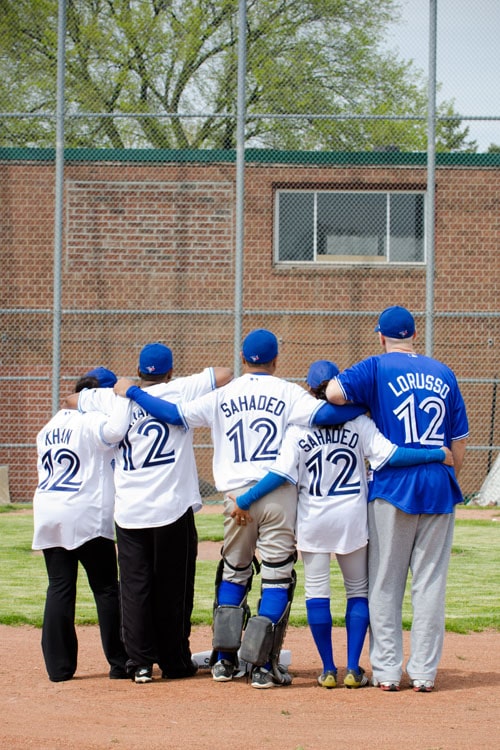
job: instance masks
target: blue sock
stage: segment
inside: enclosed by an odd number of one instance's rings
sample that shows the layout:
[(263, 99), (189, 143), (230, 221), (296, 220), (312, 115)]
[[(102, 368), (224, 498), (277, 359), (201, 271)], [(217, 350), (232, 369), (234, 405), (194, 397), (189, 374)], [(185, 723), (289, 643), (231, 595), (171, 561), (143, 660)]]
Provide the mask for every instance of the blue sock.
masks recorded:
[(332, 634), (332, 618), (330, 608), (330, 598), (312, 598), (306, 600), (307, 620), (315, 643), (323, 664), (323, 671), (336, 671), (336, 668), (333, 657)]
[[(274, 623), (278, 622), (284, 612), (288, 602), (288, 589), (268, 588), (264, 588), (259, 606), (258, 614), (269, 618)], [(265, 668), (270, 669), (272, 663), (268, 662), (264, 665)]]
[(347, 603), (345, 619), (347, 635), (347, 668), (359, 671), (359, 662), (365, 639), (369, 623), (369, 614), (368, 599), (364, 597), (355, 597), (347, 599)]
[[(217, 601), (220, 606), (222, 604), (227, 605), (239, 606), (243, 599), (246, 591), (246, 586), (244, 585), (222, 580), (218, 588), (217, 595)], [(217, 656), (217, 660), (225, 659), (232, 662), (234, 661), (235, 655), (233, 652), (218, 651)]]
[(274, 623), (278, 622), (284, 612), (288, 602), (288, 589), (268, 588), (264, 588), (262, 591), (262, 595), (259, 607), (258, 614), (267, 617)]

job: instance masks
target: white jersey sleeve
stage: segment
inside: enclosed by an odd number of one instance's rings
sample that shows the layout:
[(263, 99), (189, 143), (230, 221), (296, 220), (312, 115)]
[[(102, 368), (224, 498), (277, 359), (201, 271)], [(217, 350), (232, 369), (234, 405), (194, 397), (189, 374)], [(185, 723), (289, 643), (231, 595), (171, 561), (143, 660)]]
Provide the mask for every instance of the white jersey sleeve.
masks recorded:
[(362, 415), (348, 423), (356, 429), (360, 436), (361, 444), (361, 449), (364, 455), (369, 462), (372, 469), (375, 470), (379, 469), (386, 464), (396, 450), (398, 448), (380, 432), (372, 419), (364, 415)]
[(94, 411), (98, 411), (108, 415), (110, 415), (114, 407), (116, 399), (119, 398), (114, 392), (112, 388), (96, 388), (94, 389), (84, 389), (79, 393), (78, 404), (78, 410), (83, 413)]

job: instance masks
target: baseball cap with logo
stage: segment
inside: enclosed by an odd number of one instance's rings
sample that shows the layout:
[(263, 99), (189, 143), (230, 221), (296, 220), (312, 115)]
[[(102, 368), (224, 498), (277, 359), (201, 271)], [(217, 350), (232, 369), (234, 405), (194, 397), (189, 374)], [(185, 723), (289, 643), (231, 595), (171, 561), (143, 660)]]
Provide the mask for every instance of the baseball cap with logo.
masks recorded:
[(172, 352), (168, 346), (158, 342), (145, 345), (141, 351), (139, 359), (139, 371), (146, 375), (164, 375), (172, 369), (173, 365), (173, 357)]
[(398, 306), (392, 306), (387, 308), (380, 314), (378, 323), (374, 330), (389, 338), (398, 339), (406, 339), (412, 337), (415, 331), (415, 322), (413, 316), (406, 308)]
[(117, 381), (117, 376), (110, 370), (106, 368), (102, 367), (97, 367), (85, 373), (83, 377), (92, 377), (97, 378), (99, 383), (99, 387), (104, 388), (112, 388)]
[(314, 362), (310, 365), (306, 380), (307, 384), (312, 388), (317, 388), (324, 382), (330, 380), (339, 374), (339, 369), (335, 363), (325, 360), (319, 360)]
[(256, 329), (248, 334), (243, 342), (242, 351), (244, 359), (249, 363), (258, 364), (264, 364), (271, 361), (277, 357), (278, 353), (278, 341), (275, 335), (271, 331), (264, 329)]

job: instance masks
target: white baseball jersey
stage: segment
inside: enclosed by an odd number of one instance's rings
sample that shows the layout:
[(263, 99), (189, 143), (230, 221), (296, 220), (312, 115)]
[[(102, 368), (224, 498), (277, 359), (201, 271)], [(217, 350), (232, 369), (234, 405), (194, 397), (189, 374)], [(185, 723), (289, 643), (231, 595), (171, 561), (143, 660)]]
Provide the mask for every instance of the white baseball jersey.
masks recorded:
[(246, 373), (208, 395), (189, 403), (177, 404), (182, 417), (189, 427), (210, 426), (212, 434), (214, 448), (213, 465), (214, 480), (218, 491), (225, 492), (245, 486), (262, 478), (276, 458), (287, 426), (290, 422), (309, 426), (315, 413), (325, 403), (314, 398), (300, 386), (277, 377), (262, 373)]
[[(157, 420), (137, 404), (132, 403), (130, 421), (126, 434), (114, 451), (115, 465), (115, 521), (122, 528), (147, 528), (161, 526), (176, 522), (191, 506), (196, 513), (202, 506), (193, 446), (193, 433), (182, 426), (173, 426)], [(203, 372), (153, 385), (145, 389), (148, 394), (175, 403), (196, 398), (215, 388), (214, 368), (206, 368)], [(85, 411), (98, 408), (108, 414), (113, 407), (113, 399), (121, 398), (114, 395), (103, 395), (104, 389), (82, 391), (79, 401), (79, 408)]]
[(112, 447), (103, 439), (103, 429), (107, 421), (104, 415), (96, 413), (84, 415), (75, 410), (67, 409), (58, 412), (38, 434), (37, 441), (39, 482), (33, 499), (34, 525), (33, 549), (44, 549), (54, 547), (63, 547), (69, 550), (77, 548), (89, 540), (99, 537), (114, 539), (113, 511), (114, 507), (114, 490), (112, 460), (113, 456)]
[(298, 504), (296, 532), (298, 549), (302, 551), (347, 554), (367, 544), (368, 536), (367, 513), (367, 473), (365, 457), (373, 470), (385, 465), (397, 447), (384, 437), (371, 419), (363, 415), (339, 427), (319, 427), (303, 428), (293, 425), (288, 428), (275, 464), (271, 467), (273, 472), (281, 475), (294, 484), (298, 485)]

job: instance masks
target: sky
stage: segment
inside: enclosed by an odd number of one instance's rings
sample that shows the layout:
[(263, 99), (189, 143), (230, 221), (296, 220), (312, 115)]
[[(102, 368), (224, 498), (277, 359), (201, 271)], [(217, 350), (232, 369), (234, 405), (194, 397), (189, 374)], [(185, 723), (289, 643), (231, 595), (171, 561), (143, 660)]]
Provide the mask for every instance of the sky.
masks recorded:
[[(437, 81), (442, 84), (437, 96), (438, 101), (454, 99), (456, 112), (462, 115), (500, 117), (500, 0), (437, 0)], [(429, 18), (430, 0), (399, 0), (402, 13), (402, 21), (392, 26), (388, 41), (390, 49), (397, 49), (403, 59), (413, 59), (416, 65), (427, 74), (429, 58)], [(486, 151), (491, 143), (500, 144), (500, 119), (495, 121), (471, 121), (466, 123), (470, 129), (469, 138), (478, 141), (478, 151)]]

